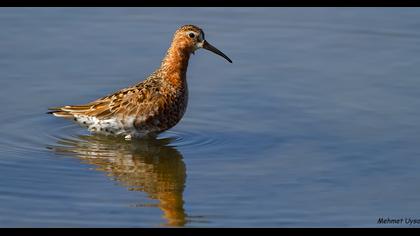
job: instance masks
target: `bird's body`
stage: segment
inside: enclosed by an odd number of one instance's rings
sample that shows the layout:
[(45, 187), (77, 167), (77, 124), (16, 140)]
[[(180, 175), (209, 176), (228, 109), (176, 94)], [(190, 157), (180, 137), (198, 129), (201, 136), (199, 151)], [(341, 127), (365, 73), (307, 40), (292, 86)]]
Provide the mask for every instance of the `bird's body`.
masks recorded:
[(190, 55), (199, 48), (204, 48), (214, 52), (224, 57), (231, 62), (229, 58), (205, 41), (203, 31), (198, 27), (191, 25), (184, 25), (175, 32), (171, 45), (166, 54), (159, 68), (152, 73), (147, 79), (131, 87), (120, 90), (113, 94), (103, 97), (84, 105), (67, 106), (52, 108), (50, 113), (58, 117), (72, 119), (77, 123), (92, 132), (108, 135), (123, 135), (127, 139), (134, 137), (141, 137), (147, 135), (160, 133), (175, 126), (182, 118), (186, 110), (188, 102), (188, 90), (186, 74)]
[(80, 125), (86, 127), (90, 132), (108, 135), (123, 135), (129, 138), (134, 136), (138, 137), (150, 134), (155, 134), (166, 130), (174, 126), (179, 122), (186, 110), (188, 99), (188, 92), (186, 80), (174, 85), (159, 76), (162, 72), (158, 70), (144, 81), (134, 86), (119, 91), (113, 94), (96, 100), (85, 105), (75, 106), (67, 106), (61, 107), (59, 112), (55, 112), (55, 116), (71, 118)]

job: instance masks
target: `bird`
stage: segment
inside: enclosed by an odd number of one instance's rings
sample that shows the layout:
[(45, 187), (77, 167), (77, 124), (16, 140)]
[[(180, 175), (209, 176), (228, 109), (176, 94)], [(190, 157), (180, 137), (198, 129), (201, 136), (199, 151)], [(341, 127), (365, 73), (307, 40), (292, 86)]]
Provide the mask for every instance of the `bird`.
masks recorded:
[(144, 80), (132, 86), (121, 89), (116, 92), (82, 105), (68, 105), (48, 108), (48, 113), (61, 118), (72, 120), (92, 133), (105, 135), (120, 136), (127, 140), (134, 138), (141, 138), (147, 136), (154, 136), (175, 126), (182, 118), (186, 110), (188, 102), (187, 70), (190, 57), (197, 49), (206, 49), (224, 58), (229, 62), (232, 63), (231, 59), (207, 41), (203, 30), (197, 26), (189, 24), (181, 26), (175, 31), (170, 45), (159, 67)]

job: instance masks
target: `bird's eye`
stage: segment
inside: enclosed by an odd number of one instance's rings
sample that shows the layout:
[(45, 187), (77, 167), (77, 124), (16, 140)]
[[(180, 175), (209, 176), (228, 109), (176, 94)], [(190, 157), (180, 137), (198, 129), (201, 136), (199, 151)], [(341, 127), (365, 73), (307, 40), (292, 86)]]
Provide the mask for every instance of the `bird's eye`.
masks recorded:
[(189, 37), (192, 38), (196, 37), (195, 36), (195, 34), (193, 33), (189, 33)]

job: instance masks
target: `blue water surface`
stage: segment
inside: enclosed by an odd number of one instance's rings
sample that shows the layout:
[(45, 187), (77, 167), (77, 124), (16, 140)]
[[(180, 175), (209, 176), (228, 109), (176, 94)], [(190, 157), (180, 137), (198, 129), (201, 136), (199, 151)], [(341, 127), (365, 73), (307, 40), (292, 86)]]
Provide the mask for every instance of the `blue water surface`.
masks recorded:
[[(0, 199), (0, 227), (347, 227), (373, 227), (396, 226), (376, 224), (379, 218), (420, 218), (420, 124), (420, 9), (416, 8), (1, 8), (0, 13)], [(191, 57), (188, 71), (189, 105), (183, 120), (172, 129), (151, 140), (131, 141), (96, 136), (68, 121), (45, 114), (48, 107), (71, 104), (82, 104), (143, 80), (158, 66), (168, 47), (174, 31), (183, 24), (196, 24), (205, 30), (207, 40), (230, 57), (233, 64), (207, 51), (201, 50)]]

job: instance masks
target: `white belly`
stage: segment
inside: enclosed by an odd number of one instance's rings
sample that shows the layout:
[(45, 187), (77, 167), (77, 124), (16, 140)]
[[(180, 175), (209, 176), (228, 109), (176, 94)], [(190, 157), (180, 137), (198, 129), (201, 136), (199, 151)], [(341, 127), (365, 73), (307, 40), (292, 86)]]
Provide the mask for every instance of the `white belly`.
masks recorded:
[(123, 123), (121, 120), (114, 118), (100, 120), (95, 117), (79, 115), (75, 115), (75, 122), (82, 126), (87, 128), (90, 132), (98, 134), (109, 135), (120, 135), (134, 137), (139, 137), (143, 136), (147, 134), (147, 132), (141, 132), (137, 131), (133, 124), (134, 124), (135, 117), (130, 117), (126, 118)]

